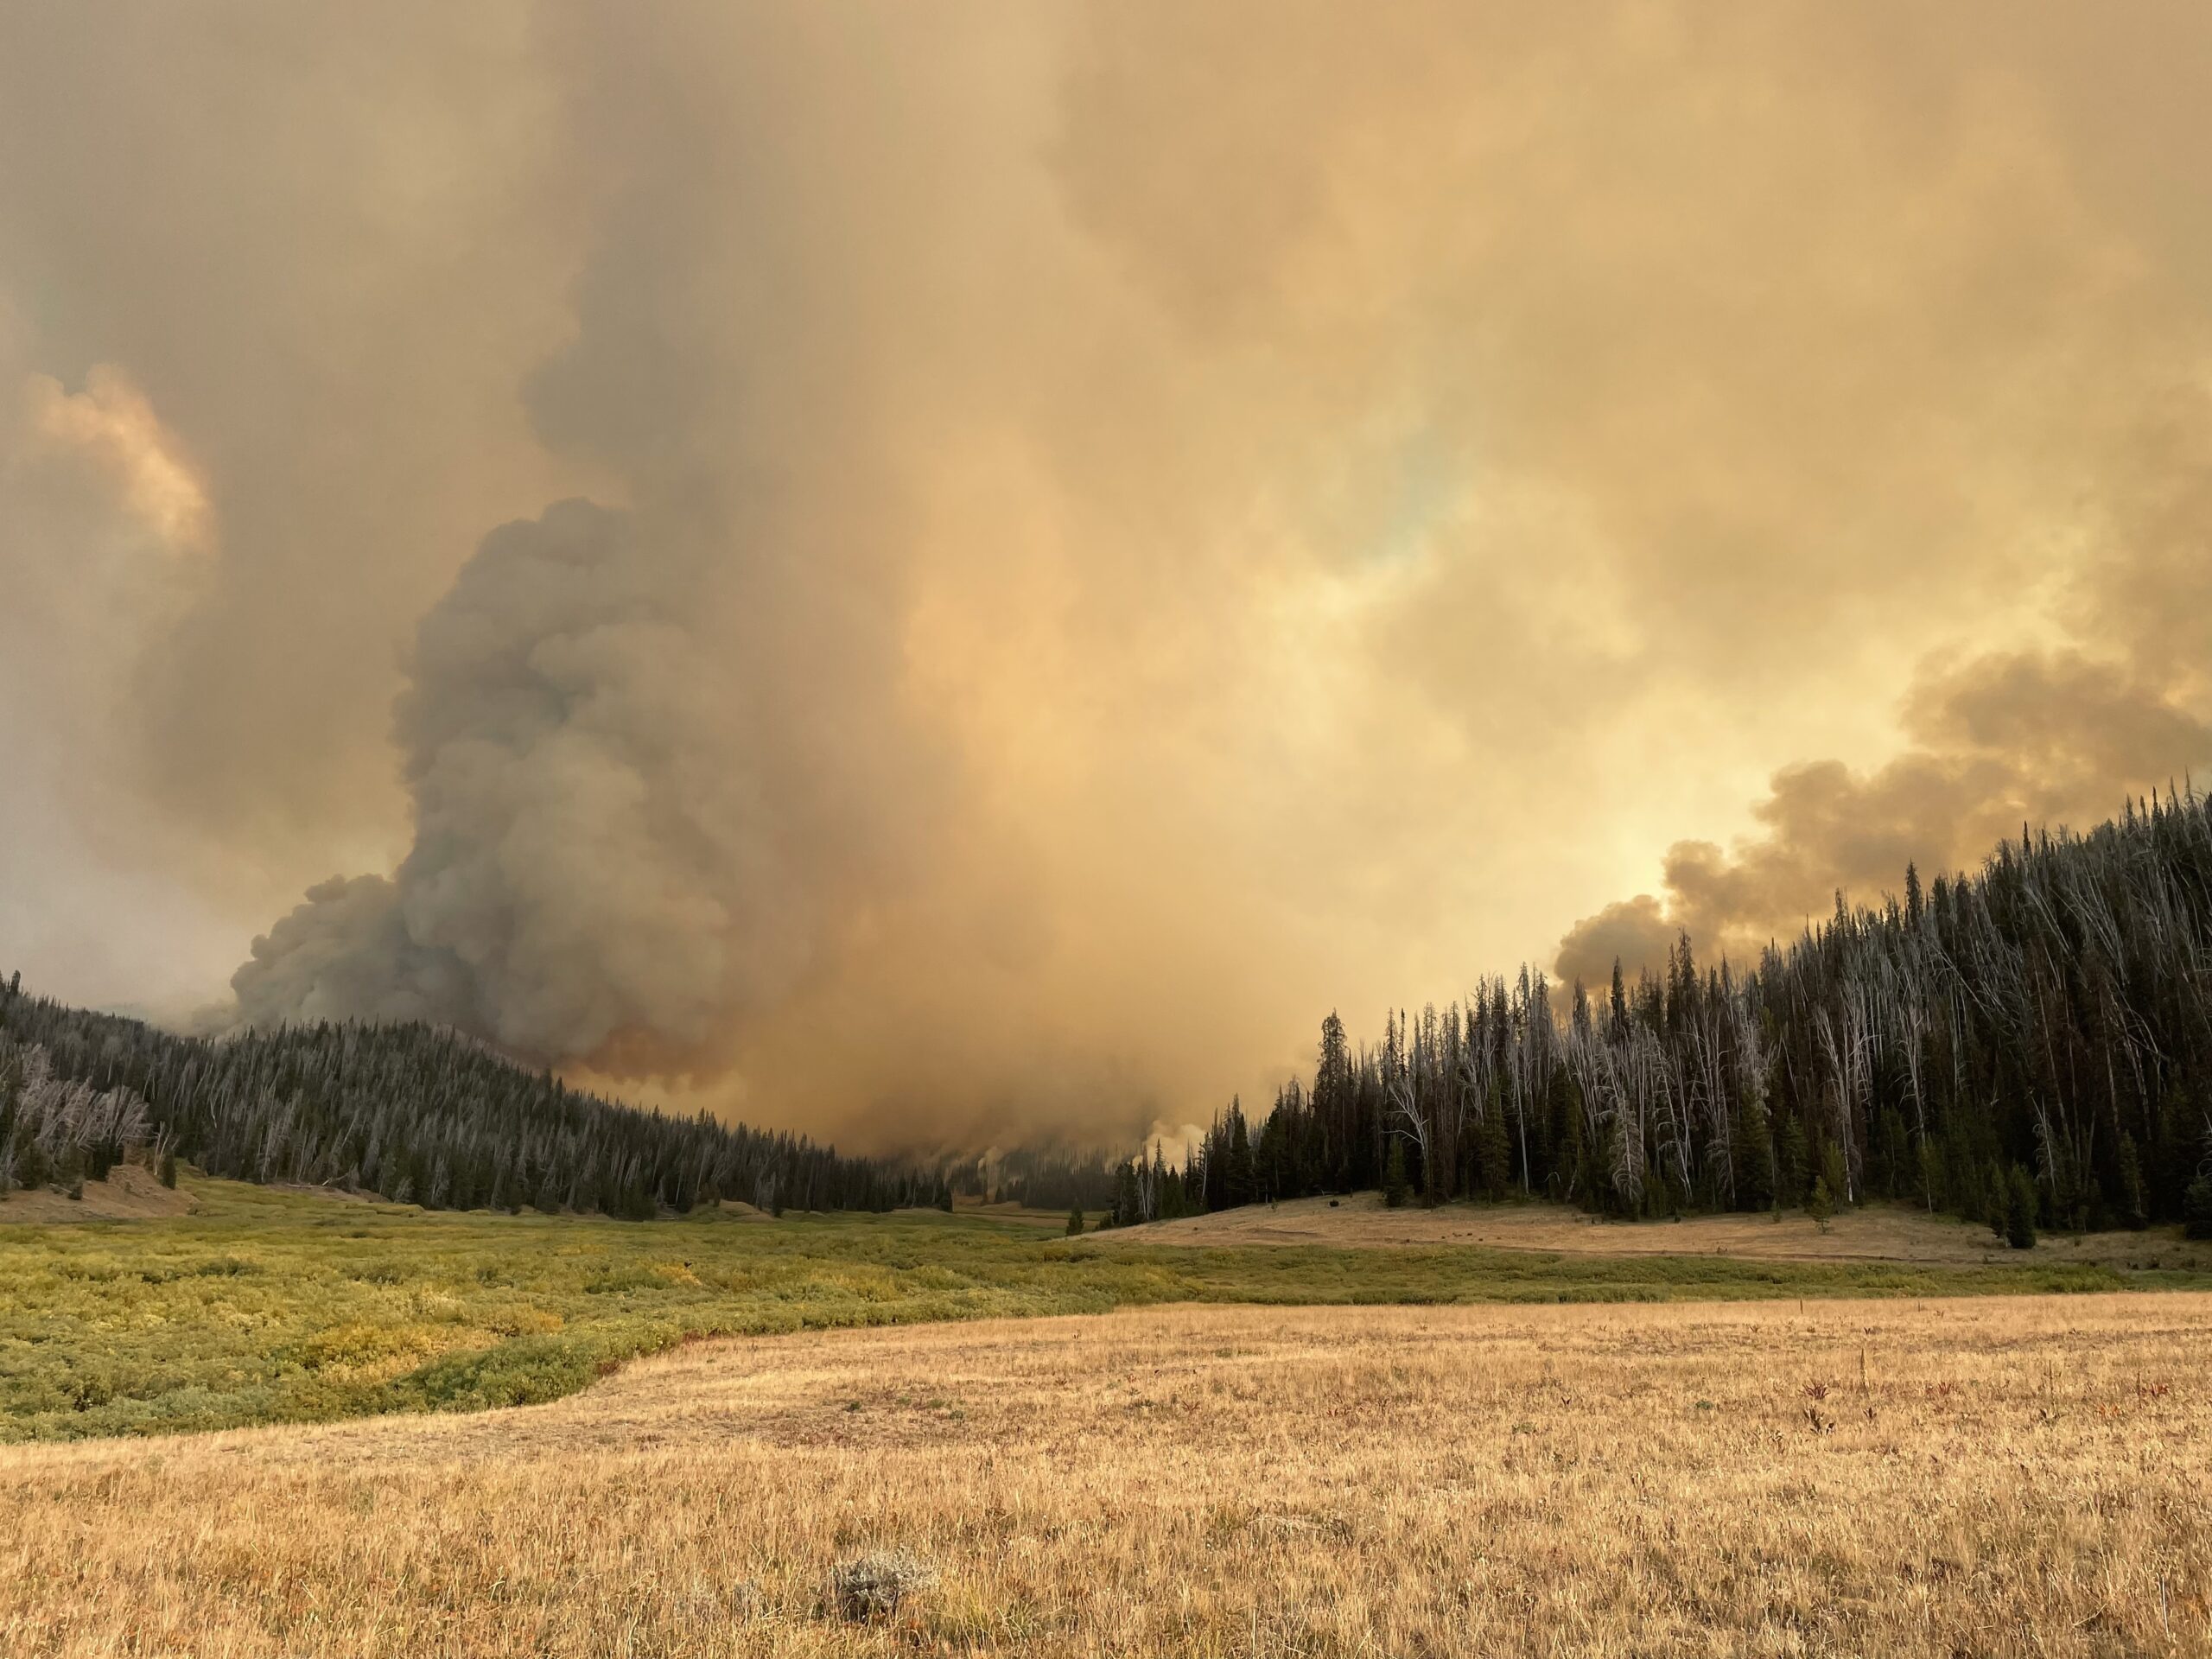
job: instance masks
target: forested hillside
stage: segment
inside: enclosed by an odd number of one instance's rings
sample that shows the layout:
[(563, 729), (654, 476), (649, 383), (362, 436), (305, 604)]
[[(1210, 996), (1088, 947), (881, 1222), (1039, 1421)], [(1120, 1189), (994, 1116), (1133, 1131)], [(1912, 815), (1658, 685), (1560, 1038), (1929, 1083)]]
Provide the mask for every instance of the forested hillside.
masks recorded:
[(1115, 1218), (1131, 1222), (1282, 1197), (1381, 1185), (1395, 1198), (1535, 1193), (1628, 1217), (1903, 1198), (1995, 1224), (2021, 1243), (2037, 1227), (2132, 1225), (2181, 1218), (2212, 1231), (2212, 809), (2194, 790), (2139, 804), (2085, 836), (2046, 834), (1999, 847), (1978, 874), (1922, 882), (1908, 868), (1903, 899), (1850, 909), (1750, 966), (1700, 965), (1684, 936), (1662, 973), (1554, 995), (1541, 970), (1488, 982), (1465, 1004), (1389, 1017), (1380, 1046), (1355, 1050), (1334, 1014), (1325, 1021), (1312, 1084), (1288, 1083), (1256, 1128), (1234, 1103), (1180, 1169), (1154, 1153), (1119, 1172)]
[(644, 1111), (571, 1089), (460, 1036), (418, 1024), (303, 1025), (216, 1041), (176, 1036), (129, 1019), (78, 1010), (22, 994), (18, 976), (0, 987), (0, 1192), (10, 1184), (71, 1185), (133, 1151), (183, 1158), (215, 1174), (245, 1179), (334, 1184), (436, 1209), (537, 1207), (642, 1218), (726, 1198), (769, 1209), (887, 1209), (950, 1201), (944, 1178), (933, 1169), (842, 1156), (803, 1137)]
[[(2047, 833), (2000, 846), (1979, 874), (1922, 882), (1908, 868), (1902, 897), (1835, 915), (1752, 966), (1700, 965), (1684, 936), (1661, 972), (1556, 994), (1539, 969), (1486, 982), (1465, 1003), (1389, 1017), (1380, 1044), (1354, 1048), (1339, 1018), (1327, 1018), (1312, 1083), (1289, 1082), (1256, 1123), (1234, 1102), (1180, 1168), (1154, 1151), (1114, 1177), (1114, 1219), (1136, 1222), (1275, 1198), (1380, 1186), (1394, 1198), (1543, 1195), (1619, 1216), (1844, 1205), (1885, 1196), (1991, 1221), (2010, 1234), (2183, 1219), (2212, 1231), (2212, 804), (2191, 791), (2137, 804), (2085, 836)], [(456, 1034), (419, 1025), (315, 1024), (209, 1041), (25, 995), (14, 980), (0, 987), (0, 1185), (72, 1184), (140, 1149), (239, 1179), (340, 1185), (433, 1208), (532, 1207), (640, 1217), (732, 1197), (770, 1209), (874, 1209), (950, 1202), (951, 1188), (1053, 1205), (1093, 1202), (1104, 1168), (1084, 1155), (1021, 1150), (974, 1165), (930, 1166), (844, 1157), (801, 1137), (644, 1111), (574, 1090)]]

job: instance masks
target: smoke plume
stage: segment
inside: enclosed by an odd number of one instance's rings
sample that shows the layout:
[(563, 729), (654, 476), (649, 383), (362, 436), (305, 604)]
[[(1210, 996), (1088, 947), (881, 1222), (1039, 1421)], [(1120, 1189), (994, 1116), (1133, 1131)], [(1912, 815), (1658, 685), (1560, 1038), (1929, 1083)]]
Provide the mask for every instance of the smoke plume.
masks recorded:
[(2195, 161), (2212, 137), (2212, 13), (2172, 0), (2104, 16), (2059, 0), (1396, 4), (1376, 15), (1316, 0), (671, 3), (639, 14), (563, 0), (325, 12), (240, 0), (222, 8), (15, 8), (0, 37), (0, 944), (45, 990), (237, 1020), (420, 1015), (570, 1071), (872, 1146), (1057, 1129), (1104, 1140), (1195, 1120), (1301, 1063), (1331, 1007), (1358, 1028), (1560, 942), (1562, 974), (1649, 959), (1683, 927), (1733, 952), (2046, 818), (2085, 822), (2211, 758), (2212, 231)]

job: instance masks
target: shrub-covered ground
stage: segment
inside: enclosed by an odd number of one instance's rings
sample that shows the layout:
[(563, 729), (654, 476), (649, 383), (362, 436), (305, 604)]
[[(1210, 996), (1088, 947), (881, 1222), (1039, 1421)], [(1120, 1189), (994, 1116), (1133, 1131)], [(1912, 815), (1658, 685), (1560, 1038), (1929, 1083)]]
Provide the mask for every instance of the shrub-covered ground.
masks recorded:
[(701, 1336), (1077, 1313), (1162, 1302), (1395, 1303), (1717, 1300), (2201, 1287), (2212, 1275), (2067, 1262), (2056, 1249), (1991, 1265), (1775, 1261), (1707, 1255), (1619, 1255), (1468, 1247), (1189, 1246), (1062, 1238), (1058, 1224), (987, 1213), (757, 1217), (722, 1211), (645, 1224), (555, 1216), (438, 1212), (207, 1180), (186, 1173), (193, 1213), (155, 1219), (16, 1224), (0, 1208), (0, 1440), (48, 1440), (325, 1420), (382, 1412), (462, 1409), (550, 1400), (571, 1392), (620, 1362)]

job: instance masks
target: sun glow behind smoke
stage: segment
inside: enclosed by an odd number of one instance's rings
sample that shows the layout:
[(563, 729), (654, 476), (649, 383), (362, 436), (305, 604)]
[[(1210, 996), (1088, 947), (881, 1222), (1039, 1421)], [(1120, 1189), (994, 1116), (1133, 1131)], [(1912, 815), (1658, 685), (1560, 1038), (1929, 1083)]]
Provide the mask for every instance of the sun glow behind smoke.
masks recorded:
[(143, 393), (122, 369), (105, 363), (91, 368), (83, 391), (72, 394), (50, 376), (33, 374), (25, 382), (24, 396), (32, 430), (52, 448), (86, 458), (114, 478), (125, 509), (155, 534), (158, 546), (181, 555), (206, 553), (213, 545), (212, 514), (205, 484), (183, 454), (176, 436), (163, 426)]

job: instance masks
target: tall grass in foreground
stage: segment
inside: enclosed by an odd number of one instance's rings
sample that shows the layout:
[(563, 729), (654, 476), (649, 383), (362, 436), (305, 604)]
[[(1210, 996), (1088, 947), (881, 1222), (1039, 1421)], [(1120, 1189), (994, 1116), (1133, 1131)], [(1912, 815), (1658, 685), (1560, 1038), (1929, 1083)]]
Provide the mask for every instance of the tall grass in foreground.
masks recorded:
[[(2076, 1659), (2212, 1654), (2212, 1389), (2200, 1359), (2212, 1332), (2212, 1297), (2170, 1296), (1548, 1308), (1155, 1309), (1100, 1317), (820, 1333), (670, 1352), (538, 1412), (406, 1418), (181, 1440), (0, 1449), (0, 1651), (35, 1659), (535, 1655), (549, 1659), (1018, 1654), (1027, 1659), (1181, 1656), (1936, 1655)], [(883, 1623), (853, 1624), (838, 1605), (837, 1567), (866, 1557), (914, 1561), (914, 1590)]]

